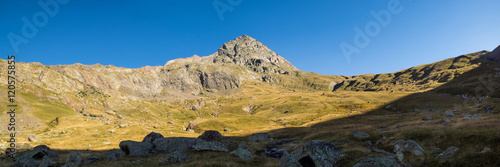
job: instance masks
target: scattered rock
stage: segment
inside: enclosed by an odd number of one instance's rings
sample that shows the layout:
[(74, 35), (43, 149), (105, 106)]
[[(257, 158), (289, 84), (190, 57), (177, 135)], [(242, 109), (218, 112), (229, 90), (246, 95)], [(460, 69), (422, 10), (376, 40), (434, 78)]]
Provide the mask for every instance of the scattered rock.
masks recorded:
[(340, 152), (332, 145), (323, 141), (319, 140), (313, 140), (306, 143), (301, 146), (292, 152), (292, 154), (299, 162), (303, 166), (337, 166), (341, 158)]
[(85, 159), (83, 163), (86, 164), (87, 164), (94, 162), (102, 160), (100, 159), (102, 158), (95, 154), (93, 154), (91, 155)]
[(30, 142), (36, 142), (41, 143), (41, 142), (37, 137), (37, 136), (33, 134), (29, 134), (27, 137), (27, 140)]
[(302, 167), (301, 163), (291, 154), (287, 153), (289, 152), (284, 152), (283, 156), (280, 159), (279, 165), (277, 166), (282, 167)]
[(178, 151), (175, 151), (173, 152), (165, 158), (164, 162), (168, 164), (172, 163), (181, 162), (185, 162), (189, 160), (189, 158), (185, 155)]
[(145, 142), (139, 142), (127, 140), (128, 141), (121, 141), (119, 144), (120, 149), (127, 154), (133, 156), (144, 156), (148, 154), (152, 151), (153, 146), (151, 143)]
[(464, 120), (473, 120), (477, 119), (482, 118), (482, 115), (478, 114), (472, 114), (474, 115), (470, 115), (464, 118)]
[(448, 148), (444, 151), (435, 157), (436, 158), (446, 158), (450, 157), (456, 153), (459, 149), (456, 147), (450, 147)]
[(28, 150), (17, 154), (16, 159), (19, 158), (24, 157), (28, 157), (36, 159), (41, 159), (46, 155), (50, 157), (50, 159), (55, 160), (59, 159), (58, 158), (57, 152), (51, 149), (45, 145), (39, 145), (32, 149), (34, 150)]
[(16, 161), (11, 165), (14, 167), (38, 167), (40, 164), (40, 162), (39, 162), (33, 158), (32, 157), (24, 156), (25, 157), (16, 158)]
[(407, 151), (412, 153), (414, 155), (423, 155), (424, 151), (415, 141), (411, 140), (405, 140), (407, 141), (401, 140), (399, 140), (395, 142), (394, 147), (394, 152), (399, 152), (397, 151), (403, 152)]
[(399, 165), (395, 159), (390, 157), (370, 157), (372, 158), (367, 158), (363, 159), (356, 163), (353, 167), (398, 167)]
[(397, 124), (399, 125), (397, 125), (394, 127), (390, 129), (393, 130), (403, 127), (404, 126)]
[(198, 138), (203, 140), (208, 141), (218, 140), (222, 138), (223, 138), (223, 137), (220, 132), (212, 130), (207, 130), (209, 131), (206, 131), (200, 136)]
[(40, 163), (39, 167), (55, 167), (55, 165), (53, 161), (51, 160), (49, 156), (44, 156), (42, 159), (41, 163)]
[(177, 151), (182, 152), (187, 151), (192, 149), (192, 146), (199, 142), (203, 141), (203, 140), (196, 138), (176, 137), (170, 137), (168, 138), (162, 138), (156, 139), (153, 143), (155, 146), (154, 152), (162, 153), (167, 152), (172, 152)]
[(255, 133), (248, 137), (248, 140), (251, 141), (257, 142), (261, 141), (265, 141), (269, 140), (269, 136), (268, 133)]
[(491, 148), (485, 147), (484, 148), (484, 149), (478, 153), (486, 153), (491, 151)]
[(239, 147), (237, 149), (232, 151), (231, 153), (230, 151), (230, 154), (235, 155), (241, 158), (241, 159), (248, 160), (252, 158), (252, 153), (246, 149)]
[(365, 140), (366, 145), (368, 145), (368, 147), (373, 147), (372, 141), (371, 140), (367, 140), (366, 142)]
[(353, 131), (352, 134), (353, 137), (357, 139), (365, 139), (369, 137), (369, 136), (371, 136), (366, 133), (358, 131)]
[(445, 111), (444, 115), (447, 116), (454, 116), (454, 114), (455, 116), (454, 111)]
[(152, 132), (147, 135), (145, 137), (142, 141), (143, 142), (153, 143), (153, 141), (159, 138), (164, 138), (164, 136), (162, 134), (154, 132)]
[(432, 120), (432, 117), (431, 116), (427, 116), (422, 119), (424, 120)]
[(288, 151), (285, 149), (278, 149), (279, 145), (273, 145), (275, 144), (271, 145), (270, 145), (266, 147), (265, 151), (264, 151), (266, 156), (275, 158), (279, 158), (283, 155), (285, 151)]
[(63, 167), (76, 167), (82, 165), (82, 160), (80, 154), (76, 153), (71, 153), (73, 154), (70, 154), (66, 160), (65, 165), (64, 163)]
[(119, 158), (127, 154), (123, 151), (119, 149), (112, 149), (114, 150), (110, 150), (104, 153), (104, 159), (109, 160), (114, 160)]
[(216, 141), (207, 141), (201, 140), (201, 142), (197, 142), (196, 144), (192, 146), (193, 150), (200, 151), (223, 151), (225, 152), (229, 151), (224, 145)]

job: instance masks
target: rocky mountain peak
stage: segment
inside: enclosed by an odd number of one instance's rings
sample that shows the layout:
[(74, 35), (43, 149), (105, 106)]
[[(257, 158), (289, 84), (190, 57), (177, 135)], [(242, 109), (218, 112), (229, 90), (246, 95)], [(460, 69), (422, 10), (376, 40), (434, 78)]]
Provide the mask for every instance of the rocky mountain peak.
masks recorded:
[(500, 63), (500, 45), (490, 53), (488, 54), (487, 58), (488, 60), (493, 61)]
[(285, 59), (274, 52), (262, 43), (247, 35), (244, 35), (225, 43), (219, 48), (217, 53), (215, 53), (213, 61), (215, 63), (232, 63), (250, 68), (251, 69), (256, 72), (268, 72), (282, 74), (287, 74), (293, 71), (297, 71), (298, 69)]

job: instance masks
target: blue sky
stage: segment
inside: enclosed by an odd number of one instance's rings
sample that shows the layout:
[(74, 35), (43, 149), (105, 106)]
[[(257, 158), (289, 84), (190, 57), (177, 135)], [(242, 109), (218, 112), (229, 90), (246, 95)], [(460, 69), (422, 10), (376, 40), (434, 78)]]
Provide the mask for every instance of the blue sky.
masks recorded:
[[(500, 44), (500, 21), (498, 23), (500, 0), (442, 0), (438, 1), (424, 0), (322, 0), (312, 1), (226, 0), (139, 1), (59, 0), (41, 0), (40, 2), (57, 2), (58, 8), (57, 12), (48, 13), (37, 1), (27, 0), (12, 1), (8, 0), (0, 0), (1, 21), (0, 32), (0, 52), (5, 56), (16, 53), (19, 62), (40, 62), (48, 65), (81, 63), (86, 64), (99, 64), (136, 68), (148, 65), (153, 66), (163, 65), (169, 60), (197, 55), (204, 56), (214, 53), (223, 43), (245, 34), (249, 35), (265, 44), (271, 49), (288, 60), (301, 70), (314, 72), (322, 74), (353, 75), (368, 73), (394, 72), (403, 69), (481, 50), (492, 50)], [(361, 48), (355, 44), (354, 39), (357, 35), (356, 26), (364, 32), (371, 31), (370, 42)], [(381, 13), (393, 8), (398, 9), (397, 13), (389, 13), (391, 18), (384, 27), (370, 12)], [(339, 45), (343, 42), (357, 48), (357, 52), (346, 56)], [(35, 27), (36, 33), (26, 31), (23, 36), (23, 17)], [(214, 1), (220, 9), (231, 9), (219, 14), (214, 6)], [(11, 41), (17, 42), (17, 53), (14, 48)], [(49, 11), (55, 11), (54, 6), (49, 6)]]

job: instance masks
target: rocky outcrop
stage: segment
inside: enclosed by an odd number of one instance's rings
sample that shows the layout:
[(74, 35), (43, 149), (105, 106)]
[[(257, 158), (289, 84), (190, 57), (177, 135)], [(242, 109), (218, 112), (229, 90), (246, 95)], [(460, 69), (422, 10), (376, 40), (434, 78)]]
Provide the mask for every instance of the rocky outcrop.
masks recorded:
[(106, 152), (105, 151), (104, 158), (104, 159), (109, 160), (114, 160), (119, 158), (127, 154), (121, 150), (117, 149), (113, 149), (115, 150), (110, 150)]
[(301, 163), (299, 163), (299, 162), (293, 155), (288, 153), (289, 152), (284, 152), (283, 156), (280, 158), (279, 165), (277, 166), (282, 167), (302, 167)]
[(133, 156), (144, 156), (148, 154), (152, 151), (153, 147), (153, 144), (146, 142), (139, 142), (133, 141), (127, 140), (129, 141), (121, 141), (119, 145), (120, 149), (128, 155)]
[(329, 143), (319, 140), (314, 140), (304, 144), (292, 152), (292, 154), (297, 161), (304, 166), (337, 166), (341, 158), (340, 152), (334, 146)]
[(144, 137), (145, 138), (141, 141), (144, 142), (153, 143), (153, 141), (159, 138), (164, 138), (164, 136), (162, 134), (154, 132), (152, 132), (150, 133)]
[(153, 143), (155, 146), (154, 152), (163, 153), (168, 152), (172, 152), (177, 151), (182, 152), (191, 150), (193, 146), (197, 143), (202, 142), (203, 140), (196, 138), (176, 137), (171, 137), (167, 138), (162, 138), (156, 139)]
[(494, 49), (491, 53), (489, 53), (486, 57), (487, 60), (494, 61), (498, 63), (500, 63), (500, 44), (498, 47)]

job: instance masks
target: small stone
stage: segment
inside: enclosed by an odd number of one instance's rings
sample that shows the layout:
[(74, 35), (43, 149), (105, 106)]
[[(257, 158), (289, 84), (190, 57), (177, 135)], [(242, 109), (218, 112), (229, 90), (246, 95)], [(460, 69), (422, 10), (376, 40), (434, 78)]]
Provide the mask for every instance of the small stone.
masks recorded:
[(435, 157), (436, 158), (448, 158), (455, 154), (459, 149), (456, 147), (450, 147), (448, 148), (444, 151)]
[(351, 133), (354, 138), (359, 139), (365, 139), (371, 136), (367, 134), (366, 133), (358, 131), (354, 131)]
[(484, 148), (484, 149), (478, 153), (486, 153), (491, 151), (491, 148), (485, 147)]
[(454, 114), (455, 116), (454, 111), (445, 111), (444, 115), (447, 116), (454, 116)]
[(431, 116), (427, 116), (422, 119), (424, 120), (432, 120), (432, 117)]
[(27, 140), (30, 142), (36, 142), (40, 143), (41, 141), (37, 138), (38, 137), (33, 134), (29, 134), (27, 137)]

